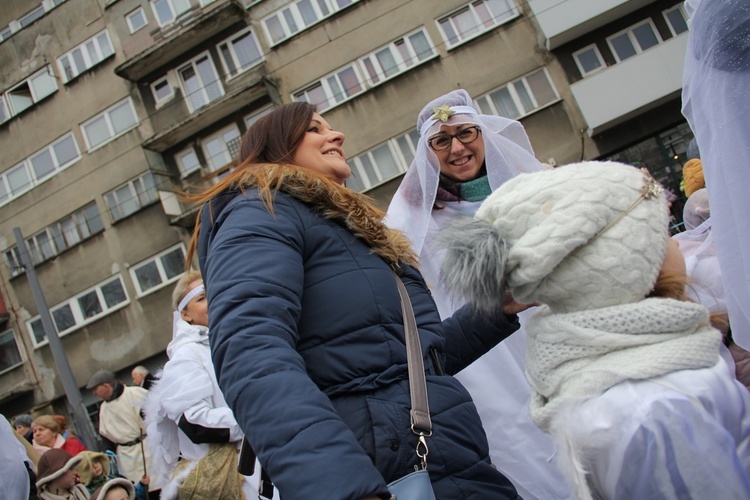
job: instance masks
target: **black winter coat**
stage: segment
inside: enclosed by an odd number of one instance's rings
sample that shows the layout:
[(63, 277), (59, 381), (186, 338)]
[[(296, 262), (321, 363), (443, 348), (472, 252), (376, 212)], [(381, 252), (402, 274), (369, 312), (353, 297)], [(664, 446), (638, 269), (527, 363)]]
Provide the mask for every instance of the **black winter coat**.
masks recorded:
[[(307, 499), (356, 499), (375, 494), (388, 499), (387, 483), (414, 471), (416, 438), (410, 430), (407, 364), (400, 301), (392, 269), (360, 238), (354, 236), (341, 222), (321, 217), (312, 206), (281, 192), (277, 193), (271, 215), (252, 188), (244, 194), (230, 193), (217, 197), (203, 210), (199, 243), (199, 259), (209, 301), (212, 355), (220, 386), (239, 423), (284, 500)], [(446, 373), (455, 374), (518, 328), (518, 323), (502, 317), (491, 323), (463, 310), (442, 323), (424, 280), (415, 268), (403, 265), (401, 275), (410, 296), (419, 329), (427, 374), (429, 403), (433, 421), (433, 436), (428, 439), (428, 469), (438, 500), (518, 498), (512, 484), (490, 464), (486, 437), (470, 395), (453, 376), (440, 376), (428, 351), (436, 350)]]

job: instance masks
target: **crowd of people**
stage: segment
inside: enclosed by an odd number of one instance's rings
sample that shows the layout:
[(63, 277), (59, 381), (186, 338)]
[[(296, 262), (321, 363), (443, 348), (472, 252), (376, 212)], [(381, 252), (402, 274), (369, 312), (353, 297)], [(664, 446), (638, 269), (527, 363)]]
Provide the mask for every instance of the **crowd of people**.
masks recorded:
[[(305, 101), (282, 105), (253, 124), (243, 136), (238, 167), (210, 188), (187, 197), (201, 207), (186, 259), (186, 272), (177, 282), (172, 296), (173, 336), (166, 350), (168, 361), (155, 377), (143, 365), (132, 368), (133, 385), (122, 384), (111, 371), (97, 371), (86, 385), (100, 400), (98, 431), (110, 452), (89, 451), (60, 415), (17, 416), (11, 425), (0, 425), (0, 461), (29, 496), (47, 499), (301, 498), (391, 499), (390, 485), (426, 469), (432, 496), (437, 499), (750, 498), (750, 354), (741, 347), (747, 337), (747, 233), (734, 237), (749, 184), (715, 142), (711, 127), (724, 126), (730, 108), (705, 99), (706, 88), (722, 88), (721, 96), (737, 100), (736, 88), (747, 89), (749, 13), (735, 2), (687, 2), (692, 16), (685, 87), (685, 113), (696, 135), (685, 168), (685, 231), (670, 238), (667, 193), (645, 170), (616, 162), (589, 161), (550, 168), (537, 160), (520, 122), (478, 113), (467, 91), (458, 89), (429, 101), (417, 117), (418, 142), (415, 157), (386, 213), (345, 184), (351, 173), (344, 150), (345, 136)], [(406, 329), (412, 319), (418, 332), (429, 414), (416, 412), (412, 360), (407, 353)], [(746, 133), (730, 147), (749, 149)]]

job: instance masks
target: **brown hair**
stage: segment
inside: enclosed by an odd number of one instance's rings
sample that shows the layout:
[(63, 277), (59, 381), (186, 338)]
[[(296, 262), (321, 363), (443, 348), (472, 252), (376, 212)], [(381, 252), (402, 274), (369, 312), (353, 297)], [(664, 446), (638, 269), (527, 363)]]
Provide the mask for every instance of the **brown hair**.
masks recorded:
[[(686, 288), (694, 283), (692, 279), (685, 275), (672, 272), (666, 272), (660, 271), (655, 284), (651, 292), (648, 297), (671, 298), (676, 300), (691, 301), (686, 294)], [(728, 323), (726, 313), (720, 312), (710, 312), (710, 319), (711, 325), (723, 333), (727, 331)]]
[(62, 430), (59, 423), (55, 417), (51, 415), (43, 415), (38, 417), (33, 421), (32, 426), (36, 425), (44, 427), (48, 429), (57, 434), (61, 434)]
[[(186, 258), (186, 271), (190, 269), (195, 255), (200, 228), (200, 220), (204, 205), (211, 199), (235, 185), (241, 189), (247, 184), (249, 170), (257, 170), (265, 164), (290, 164), (304, 136), (316, 109), (314, 105), (304, 102), (294, 102), (282, 106), (255, 122), (245, 133), (242, 140), (240, 155), (240, 164), (237, 169), (212, 186), (200, 192), (191, 194), (183, 194), (182, 199), (201, 204)], [(256, 174), (251, 176), (270, 212), (272, 204), (271, 188), (278, 185), (280, 179)]]

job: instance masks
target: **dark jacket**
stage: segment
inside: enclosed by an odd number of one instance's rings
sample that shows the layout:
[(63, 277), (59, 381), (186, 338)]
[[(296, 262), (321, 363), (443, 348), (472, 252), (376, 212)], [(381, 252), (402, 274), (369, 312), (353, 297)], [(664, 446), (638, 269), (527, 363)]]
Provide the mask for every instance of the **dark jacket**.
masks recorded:
[[(267, 211), (252, 188), (245, 195), (232, 193), (217, 197), (202, 213), (198, 256), (209, 299), (210, 341), (219, 384), (238, 421), (283, 498), (300, 499), (356, 499), (375, 493), (387, 498), (386, 483), (414, 471), (416, 438), (410, 431), (407, 365), (400, 300), (392, 270), (363, 240), (354, 236), (341, 222), (320, 217), (311, 206), (283, 193), (277, 193), (272, 214)], [(445, 372), (455, 374), (519, 327), (503, 316), (491, 324), (464, 310), (442, 323), (425, 282), (415, 268), (402, 265), (401, 274), (413, 304), (426, 365), (430, 409), (433, 417), (433, 436), (428, 439), (428, 468), (438, 499), (483, 498), (517, 498), (513, 485), (489, 464), (487, 441), (469, 392), (452, 376), (439, 376), (428, 350), (437, 350)]]

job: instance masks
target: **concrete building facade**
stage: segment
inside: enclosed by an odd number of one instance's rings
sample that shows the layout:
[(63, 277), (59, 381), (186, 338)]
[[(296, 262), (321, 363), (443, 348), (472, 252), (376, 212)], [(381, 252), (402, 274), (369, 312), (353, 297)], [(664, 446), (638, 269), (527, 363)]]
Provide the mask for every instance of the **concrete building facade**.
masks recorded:
[[(416, 149), (416, 116), (427, 101), (455, 88), (466, 88), (481, 111), (519, 119), (527, 130), (538, 159), (553, 164), (605, 157), (632, 158), (639, 144), (667, 135), (677, 143), (676, 155), (689, 134), (679, 114), (679, 85), (686, 32), (668, 31), (677, 18), (666, 14), (682, 6), (673, 0), (602, 1), (600, 13), (582, 1), (449, 0), (45, 0), (31, 10), (29, 1), (9, 0), (0, 16), (0, 62), (6, 69), (0, 79), (0, 217), (0, 280), (8, 314), (0, 317), (0, 410), (8, 417), (24, 412), (65, 411), (63, 392), (13, 236), (13, 227), (22, 230), (78, 386), (83, 387), (93, 371), (109, 368), (129, 383), (129, 369), (141, 363), (156, 371), (165, 361), (164, 349), (171, 338), (170, 294), (183, 269), (182, 261), (197, 212), (179, 200), (174, 191), (214, 182), (235, 166), (241, 136), (255, 120), (278, 105), (295, 100), (313, 101), (329, 123), (346, 134), (345, 149), (354, 174), (348, 186), (365, 192), (385, 209)], [(659, 43), (642, 47), (631, 26), (645, 22), (657, 31)], [(628, 45), (613, 36), (623, 33), (634, 45), (635, 55), (613, 51)], [(84, 400), (95, 410), (95, 397), (83, 389)]]

